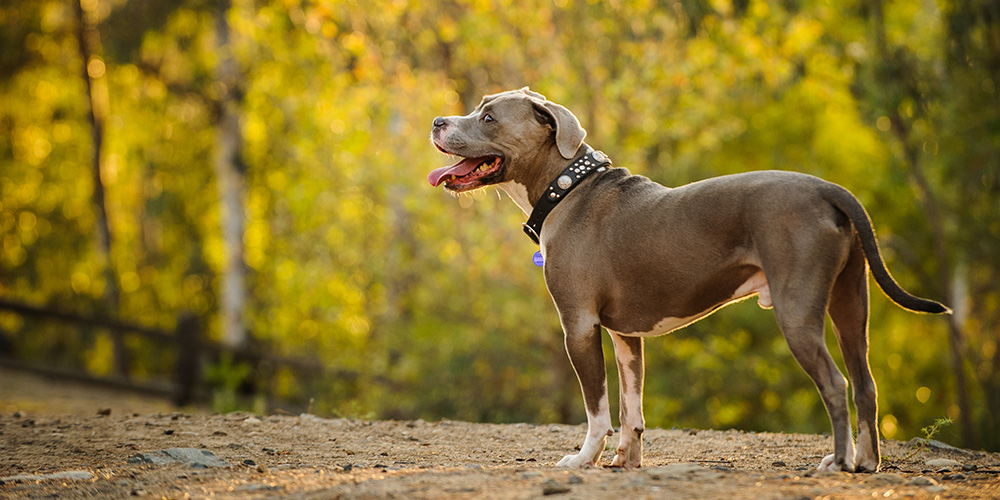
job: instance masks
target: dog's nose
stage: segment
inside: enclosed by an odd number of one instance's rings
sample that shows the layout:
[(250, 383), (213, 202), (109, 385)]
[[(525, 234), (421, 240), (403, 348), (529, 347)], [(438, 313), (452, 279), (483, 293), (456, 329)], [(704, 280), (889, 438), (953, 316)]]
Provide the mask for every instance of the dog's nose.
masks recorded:
[(447, 125), (447, 123), (448, 123), (446, 119), (442, 117), (436, 117), (433, 121), (433, 127), (436, 128), (441, 128)]

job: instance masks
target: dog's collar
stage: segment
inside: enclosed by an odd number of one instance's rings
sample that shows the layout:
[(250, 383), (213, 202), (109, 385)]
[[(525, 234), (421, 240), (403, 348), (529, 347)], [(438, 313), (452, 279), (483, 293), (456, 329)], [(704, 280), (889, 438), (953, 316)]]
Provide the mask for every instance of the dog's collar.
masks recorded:
[(600, 172), (606, 170), (612, 163), (609, 157), (600, 151), (593, 150), (575, 159), (549, 186), (535, 205), (527, 221), (523, 225), (524, 233), (537, 244), (539, 244), (542, 225), (546, 217), (567, 194), (593, 172)]

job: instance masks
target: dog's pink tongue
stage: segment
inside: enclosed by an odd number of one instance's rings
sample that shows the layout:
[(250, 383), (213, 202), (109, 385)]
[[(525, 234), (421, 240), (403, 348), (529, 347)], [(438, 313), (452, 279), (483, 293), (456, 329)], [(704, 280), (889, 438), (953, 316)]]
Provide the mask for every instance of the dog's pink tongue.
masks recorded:
[(466, 175), (475, 169), (480, 162), (479, 159), (467, 158), (451, 166), (443, 167), (433, 170), (428, 176), (428, 181), (432, 186), (437, 187), (447, 177), (451, 175), (459, 177)]

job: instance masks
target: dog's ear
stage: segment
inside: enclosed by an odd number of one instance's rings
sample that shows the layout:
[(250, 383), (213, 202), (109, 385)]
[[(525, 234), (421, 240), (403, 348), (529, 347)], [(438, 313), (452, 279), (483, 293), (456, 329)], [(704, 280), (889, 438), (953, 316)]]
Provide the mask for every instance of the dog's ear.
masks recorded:
[(536, 114), (555, 129), (555, 141), (561, 155), (567, 159), (572, 159), (583, 142), (586, 133), (576, 116), (565, 107), (547, 100), (540, 100), (532, 99)]

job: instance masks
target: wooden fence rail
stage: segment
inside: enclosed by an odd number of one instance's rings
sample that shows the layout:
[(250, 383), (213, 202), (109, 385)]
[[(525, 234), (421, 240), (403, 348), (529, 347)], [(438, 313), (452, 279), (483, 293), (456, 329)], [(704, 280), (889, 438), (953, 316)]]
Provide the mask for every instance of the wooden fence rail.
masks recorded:
[[(252, 345), (233, 348), (205, 338), (199, 318), (190, 312), (180, 313), (173, 332), (105, 318), (86, 316), (53, 308), (36, 306), (0, 299), (0, 311), (7, 311), (23, 316), (109, 330), (122, 352), (115, 352), (115, 375), (101, 377), (79, 370), (70, 370), (21, 361), (6, 353), (0, 352), (0, 366), (114, 388), (138, 391), (148, 395), (170, 398), (178, 406), (205, 400), (208, 387), (203, 375), (203, 367), (207, 360), (228, 356), (233, 362), (248, 363), (255, 370), (266, 365), (271, 372), (280, 367), (311, 375), (324, 374), (323, 364), (315, 359), (274, 355)], [(159, 344), (164, 348), (176, 351), (176, 359), (170, 381), (137, 382), (130, 378), (125, 339), (129, 335), (135, 335)], [(357, 378), (356, 372), (336, 371), (333, 376), (347, 378)], [(264, 383), (262, 388), (269, 401), (271, 396), (268, 384)]]

